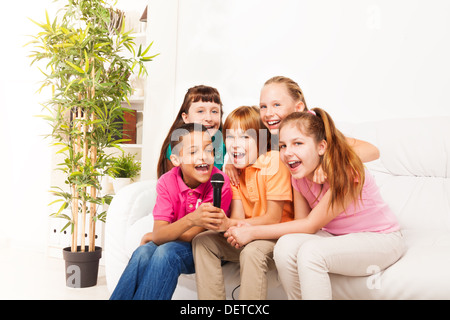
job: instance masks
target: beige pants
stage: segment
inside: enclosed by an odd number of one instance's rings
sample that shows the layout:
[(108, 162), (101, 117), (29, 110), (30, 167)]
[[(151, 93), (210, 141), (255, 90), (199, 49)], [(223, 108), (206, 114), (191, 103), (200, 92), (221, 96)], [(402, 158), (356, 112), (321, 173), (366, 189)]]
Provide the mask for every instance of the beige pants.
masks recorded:
[(340, 274), (350, 276), (367, 276), (372, 274), (374, 270), (383, 270), (393, 264), (403, 255), (405, 248), (403, 236), (400, 231), (386, 234), (368, 232), (334, 236), (324, 231), (320, 231), (315, 234), (288, 234), (279, 239), (274, 250), (274, 258), (278, 272), (279, 278), (287, 294), (289, 299), (332, 299), (332, 293), (330, 279), (328, 273)]
[(244, 248), (238, 249), (233, 248), (226, 240), (223, 234), (211, 231), (206, 231), (196, 236), (193, 240), (192, 244), (196, 273), (196, 277), (198, 296), (199, 300), (224, 300), (226, 296), (221, 264), (221, 260), (240, 263), (240, 273), (241, 279), (239, 300), (262, 300), (267, 298), (267, 272), (271, 269), (275, 268), (275, 264), (273, 260), (273, 249), (276, 241), (268, 240), (258, 240), (247, 244)]

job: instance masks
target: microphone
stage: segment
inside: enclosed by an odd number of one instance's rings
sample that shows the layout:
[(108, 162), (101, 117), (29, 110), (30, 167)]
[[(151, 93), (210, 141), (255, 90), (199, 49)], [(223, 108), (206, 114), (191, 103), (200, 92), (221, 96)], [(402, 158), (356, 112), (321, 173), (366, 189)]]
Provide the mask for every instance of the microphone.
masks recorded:
[(222, 189), (224, 182), (224, 178), (222, 174), (218, 173), (215, 173), (211, 178), (211, 183), (213, 187), (213, 204), (215, 207), (220, 208), (221, 206), (221, 197)]

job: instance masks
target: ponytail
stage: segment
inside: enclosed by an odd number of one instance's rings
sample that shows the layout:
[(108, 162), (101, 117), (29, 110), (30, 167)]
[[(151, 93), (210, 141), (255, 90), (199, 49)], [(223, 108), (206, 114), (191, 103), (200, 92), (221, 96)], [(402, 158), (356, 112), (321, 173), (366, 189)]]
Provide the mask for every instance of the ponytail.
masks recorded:
[(348, 195), (352, 199), (355, 205), (362, 196), (362, 190), (365, 178), (365, 172), (363, 164), (359, 157), (348, 143), (345, 136), (338, 130), (329, 114), (320, 108), (312, 109), (323, 122), (325, 131), (325, 141), (327, 141), (327, 148), (322, 159), (322, 168), (326, 175), (330, 186), (331, 194), (330, 207), (332, 208), (336, 205), (345, 208), (344, 200)]

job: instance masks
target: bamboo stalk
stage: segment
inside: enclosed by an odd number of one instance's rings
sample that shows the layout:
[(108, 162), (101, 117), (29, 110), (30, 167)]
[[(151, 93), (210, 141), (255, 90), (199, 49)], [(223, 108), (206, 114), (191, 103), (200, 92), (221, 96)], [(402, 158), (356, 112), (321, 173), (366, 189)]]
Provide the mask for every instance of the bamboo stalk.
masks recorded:
[[(90, 208), (89, 227), (89, 251), (91, 252), (95, 251), (95, 227), (96, 223), (94, 219), (96, 215), (96, 204), (91, 202)], [(97, 159), (97, 148), (95, 145), (91, 145), (90, 151), (91, 163), (92, 167), (95, 167)], [(94, 58), (90, 58), (90, 63), (92, 66), (92, 71), (91, 75), (94, 83), (95, 76), (95, 62)], [(92, 186), (90, 191), (92, 199), (96, 199), (97, 193), (96, 187)], [(90, 95), (92, 100), (95, 95), (95, 83), (92, 84)], [(92, 121), (96, 120), (95, 112), (92, 112), (91, 117)], [(93, 130), (93, 124), (91, 130)]]
[[(95, 251), (95, 225), (96, 223), (94, 217), (95, 219), (96, 213), (96, 205), (95, 203), (91, 203), (90, 210), (90, 217), (89, 222), (90, 220), (89, 231), (90, 238), (89, 247), (89, 251)], [(91, 146), (91, 161), (93, 166), (95, 166), (97, 159), (97, 150), (96, 146)], [(91, 186), (91, 195), (92, 199), (96, 199), (97, 193), (97, 189), (93, 186)], [(95, 115), (93, 114), (91, 119), (95, 120)]]
[[(72, 209), (73, 225), (71, 247), (71, 252), (76, 252), (77, 250), (77, 245), (78, 223), (78, 199), (77, 201), (78, 196), (75, 184), (72, 184)], [(77, 153), (77, 143), (73, 142), (73, 149), (74, 157)], [(73, 124), (75, 124), (75, 120), (77, 116), (77, 112), (73, 112), (72, 114)], [(74, 163), (72, 171), (76, 171), (76, 166)]]
[[(87, 208), (86, 197), (86, 187), (84, 187), (83, 190), (83, 194), (84, 194), (82, 202), (82, 219), (81, 224), (82, 222), (81, 235), (81, 252), (85, 252), (85, 245), (86, 223), (86, 212)], [(83, 162), (85, 166), (87, 163), (88, 150), (87, 129), (87, 111), (85, 108), (83, 118), (84, 122), (83, 127)]]
[[(79, 133), (81, 130), (81, 124), (82, 112), (82, 108), (80, 107), (77, 108), (78, 116), (78, 123), (77, 125)], [(79, 135), (77, 139), (77, 153), (81, 152), (81, 136)], [(79, 225), (78, 224), (79, 220), (78, 213), (78, 199), (77, 202), (77, 221), (76, 230), (78, 234), (78, 229)], [(82, 241), (81, 249), (84, 250), (83, 241), (84, 243), (83, 237), (81, 237), (81, 243)], [(78, 191), (77, 193), (77, 199), (79, 196)], [(77, 246), (77, 243), (74, 245)]]

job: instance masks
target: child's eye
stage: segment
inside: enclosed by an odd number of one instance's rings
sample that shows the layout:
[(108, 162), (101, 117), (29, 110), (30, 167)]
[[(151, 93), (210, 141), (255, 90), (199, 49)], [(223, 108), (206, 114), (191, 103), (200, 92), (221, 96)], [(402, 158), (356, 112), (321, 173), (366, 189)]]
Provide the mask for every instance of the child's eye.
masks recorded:
[(268, 107), (265, 105), (260, 105), (260, 109), (264, 109)]
[(277, 107), (281, 106), (281, 104), (277, 103), (275, 103), (274, 106)]
[(280, 144), (279, 147), (280, 150), (286, 148), (286, 145), (284, 144)]

